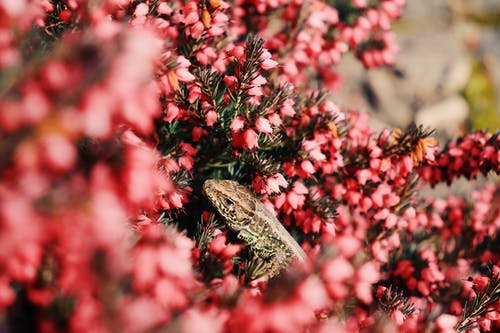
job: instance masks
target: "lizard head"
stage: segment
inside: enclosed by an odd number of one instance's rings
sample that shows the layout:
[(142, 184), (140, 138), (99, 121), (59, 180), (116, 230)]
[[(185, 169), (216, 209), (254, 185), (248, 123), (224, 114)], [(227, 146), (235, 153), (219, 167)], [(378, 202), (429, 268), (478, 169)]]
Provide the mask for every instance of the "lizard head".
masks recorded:
[(219, 180), (209, 179), (204, 182), (203, 189), (208, 199), (218, 212), (225, 220), (229, 227), (237, 230), (251, 222), (252, 217), (255, 213), (256, 199), (255, 195), (247, 188), (234, 181), (228, 180)]

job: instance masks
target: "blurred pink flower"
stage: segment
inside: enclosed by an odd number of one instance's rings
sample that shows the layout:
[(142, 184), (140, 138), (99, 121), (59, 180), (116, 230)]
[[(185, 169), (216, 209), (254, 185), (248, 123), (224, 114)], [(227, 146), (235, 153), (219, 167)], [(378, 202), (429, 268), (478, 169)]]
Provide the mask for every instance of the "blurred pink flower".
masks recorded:
[(197, 308), (192, 308), (185, 312), (181, 317), (181, 331), (184, 333), (216, 333), (223, 332), (225, 320), (227, 318), (227, 314), (222, 313), (218, 314), (214, 311), (206, 310), (208, 311), (203, 311)]
[(454, 333), (455, 331), (454, 327), (458, 322), (458, 318), (455, 316), (448, 314), (441, 314), (436, 320), (436, 327), (439, 331), (441, 333)]

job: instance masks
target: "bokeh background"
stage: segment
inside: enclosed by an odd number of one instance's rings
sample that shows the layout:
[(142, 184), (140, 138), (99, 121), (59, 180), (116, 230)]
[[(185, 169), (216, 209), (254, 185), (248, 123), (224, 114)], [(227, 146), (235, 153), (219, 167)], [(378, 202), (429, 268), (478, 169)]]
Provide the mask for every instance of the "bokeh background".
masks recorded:
[[(345, 56), (339, 66), (339, 70), (344, 80), (340, 91), (333, 94), (333, 99), (338, 103), (347, 107), (370, 111), (372, 126), (377, 129), (397, 127), (404, 128), (412, 121), (436, 129), (436, 137), (442, 147), (447, 141), (472, 130), (486, 129), (492, 133), (500, 128), (500, 0), (409, 0), (400, 19), (393, 25), (401, 51), (395, 58), (395, 64), (392, 68), (388, 67), (364, 70), (360, 62), (349, 54)], [(468, 192), (484, 183), (484, 178), (480, 177), (477, 181), (459, 180), (453, 183), (451, 188), (446, 186), (424, 190), (425, 195), (462, 194)]]
[(339, 69), (345, 80), (340, 91), (334, 95), (334, 100), (349, 107), (373, 111), (373, 123), (377, 128), (388, 127), (405, 127), (412, 121), (436, 128), (438, 136), (441, 140), (453, 138), (471, 129), (487, 129), (494, 131), (500, 128), (500, 21), (500, 0), (428, 0), (408, 1), (401, 19), (395, 23), (394, 28), (401, 51), (396, 57), (395, 67), (364, 70), (359, 62), (347, 57), (341, 62)]

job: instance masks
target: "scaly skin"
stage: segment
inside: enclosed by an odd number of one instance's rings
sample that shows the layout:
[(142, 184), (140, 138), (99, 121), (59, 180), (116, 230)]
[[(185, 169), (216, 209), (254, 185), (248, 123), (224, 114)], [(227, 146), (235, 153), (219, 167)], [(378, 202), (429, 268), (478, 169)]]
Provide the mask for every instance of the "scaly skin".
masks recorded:
[(301, 261), (305, 260), (306, 256), (303, 250), (278, 220), (259, 200), (250, 190), (234, 181), (209, 179), (204, 182), (203, 189), (208, 199), (230, 228), (238, 234), (238, 238), (246, 242), (254, 254), (265, 261), (265, 272), (270, 278), (278, 275), (280, 271), (288, 266), (292, 260), (296, 259)]

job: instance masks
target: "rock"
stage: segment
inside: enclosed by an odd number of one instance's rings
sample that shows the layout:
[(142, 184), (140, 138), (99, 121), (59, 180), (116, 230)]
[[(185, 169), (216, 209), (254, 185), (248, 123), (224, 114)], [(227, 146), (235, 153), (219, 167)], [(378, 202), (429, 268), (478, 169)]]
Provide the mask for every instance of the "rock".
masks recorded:
[(413, 112), (411, 108), (411, 104), (412, 100), (407, 98), (406, 94), (402, 93), (401, 86), (405, 84), (394, 72), (386, 68), (372, 70), (367, 73), (366, 82), (364, 89), (366, 95), (370, 96), (371, 105), (377, 115), (391, 125), (396, 127), (405, 128), (411, 121), (413, 117)]
[(344, 84), (340, 93), (334, 95), (334, 100), (341, 105), (346, 105), (352, 108), (372, 111), (379, 119), (393, 127), (405, 128), (414, 118), (414, 112), (424, 106), (433, 104), (458, 93), (464, 88), (470, 76), (470, 70), (469, 59), (460, 38), (450, 30), (431, 34), (411, 34), (401, 38), (400, 44), (402, 50), (396, 59), (396, 65), (392, 68), (379, 68), (363, 71), (359, 63), (346, 57), (339, 66), (339, 70), (345, 78)]
[(435, 102), (443, 98), (460, 91), (466, 84), (470, 74), (469, 63), (468, 57), (461, 40), (450, 30), (436, 33), (432, 35), (414, 35), (407, 37), (403, 37), (399, 42), (401, 46), (401, 52), (396, 61), (396, 66), (403, 74), (404, 78), (403, 85), (398, 86), (404, 97), (411, 100), (418, 107)]
[[(395, 127), (381, 119), (376, 115), (372, 114), (368, 122), (370, 126), (374, 129), (376, 133), (380, 133), (382, 130), (387, 129), (391, 130)], [(400, 128), (403, 129), (404, 129), (404, 127)]]
[(469, 58), (466, 55), (461, 57), (457, 57), (454, 62), (450, 63), (444, 71), (443, 70), (441, 81), (438, 87), (441, 95), (446, 96), (452, 95), (456, 93), (461, 92), (465, 87), (470, 77), (471, 73), (471, 66)]
[(346, 109), (352, 109), (369, 111), (373, 111), (370, 106), (361, 88), (366, 72), (366, 71), (360, 62), (352, 54), (348, 53), (343, 57), (342, 61), (337, 68), (342, 77), (341, 91), (336, 92), (331, 94), (332, 100), (338, 104), (346, 107)]
[(451, 195), (469, 197), (474, 190), (479, 188), (483, 188), (487, 181), (492, 182), (496, 181), (493, 176), (484, 177), (483, 175), (479, 174), (476, 179), (469, 180), (465, 178), (461, 177), (456, 179), (449, 185), (442, 183), (437, 184), (433, 189), (428, 185), (426, 185), (416, 192), (416, 195), (421, 198), (441, 198), (448, 197)]
[(449, 7), (448, 1), (436, 0), (421, 0), (419, 1), (407, 1), (403, 13), (402, 19), (419, 25), (419, 29), (425, 31), (435, 31), (437, 26), (441, 27), (450, 25), (451, 23), (450, 15), (448, 5)]
[(422, 125), (435, 129), (439, 132), (444, 132), (451, 137), (456, 136), (462, 132), (464, 123), (468, 116), (469, 112), (469, 108), (465, 100), (461, 96), (455, 95), (433, 105), (418, 110), (415, 115), (415, 121), (417, 125), (423, 124)]

